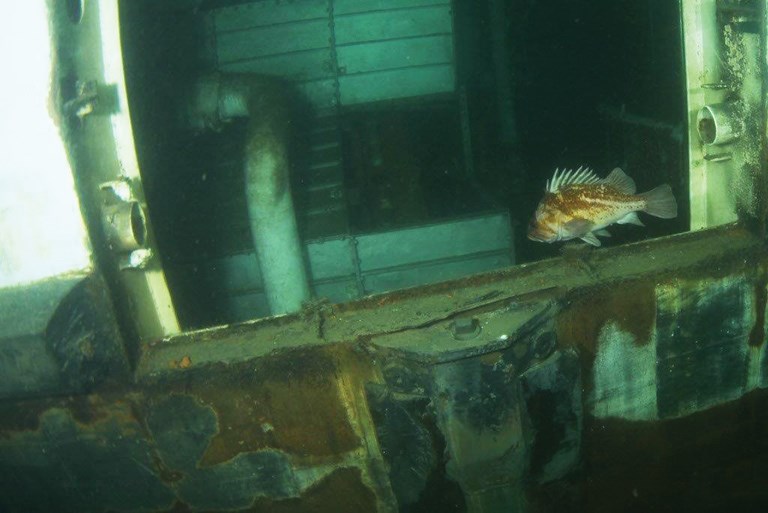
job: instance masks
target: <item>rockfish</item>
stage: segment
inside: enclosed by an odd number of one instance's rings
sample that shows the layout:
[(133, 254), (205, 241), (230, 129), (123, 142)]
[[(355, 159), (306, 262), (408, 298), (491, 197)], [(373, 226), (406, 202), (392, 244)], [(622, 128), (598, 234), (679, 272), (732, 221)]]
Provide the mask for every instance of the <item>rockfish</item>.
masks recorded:
[(571, 170), (560, 173), (556, 170), (552, 179), (547, 181), (544, 195), (528, 227), (528, 238), (535, 241), (550, 242), (579, 238), (594, 246), (602, 245), (596, 235), (611, 236), (605, 228), (615, 223), (643, 225), (636, 212), (643, 212), (660, 218), (669, 219), (677, 216), (677, 205), (670, 186), (665, 184), (644, 193), (636, 194), (635, 182), (619, 168), (615, 168), (605, 179), (601, 179), (590, 169), (581, 167), (575, 171)]

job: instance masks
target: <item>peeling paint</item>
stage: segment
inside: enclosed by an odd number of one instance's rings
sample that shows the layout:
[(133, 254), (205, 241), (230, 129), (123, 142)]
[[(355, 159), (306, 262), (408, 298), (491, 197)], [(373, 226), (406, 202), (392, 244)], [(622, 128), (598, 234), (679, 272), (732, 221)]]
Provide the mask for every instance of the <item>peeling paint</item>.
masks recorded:
[(106, 397), (96, 394), (35, 400), (31, 399), (23, 401), (0, 403), (0, 439), (11, 439), (24, 431), (35, 432), (41, 430), (41, 419), (48, 412), (55, 409), (66, 411), (78, 425), (84, 428), (88, 428), (112, 417), (120, 418), (127, 426), (135, 422), (131, 404), (121, 397)]
[(595, 354), (600, 331), (609, 320), (617, 324), (619, 329), (632, 335), (634, 343), (641, 345), (649, 343), (653, 329), (656, 311), (655, 284), (646, 280), (614, 285), (609, 289), (601, 289), (590, 291), (585, 297), (575, 299), (572, 307), (564, 312), (558, 320), (558, 338), (567, 344)]
[(529, 476), (541, 483), (563, 478), (577, 467), (581, 454), (581, 447), (583, 416), (580, 368), (577, 354), (572, 349), (556, 353), (546, 361), (530, 369), (520, 377), (527, 412), (534, 431), (531, 443)]
[(331, 457), (359, 447), (361, 442), (351, 426), (335, 377), (339, 370), (328, 350), (315, 348), (310, 350), (289, 353), (253, 364), (222, 367), (220, 372), (191, 372), (185, 380), (173, 381), (171, 388), (181, 393), (190, 395), (214, 413), (217, 430), (200, 461), (200, 466), (211, 466), (230, 460), (239, 454), (273, 448), (277, 448), (295, 456), (309, 458)]
[(526, 452), (527, 418), (523, 410), (522, 393), (517, 379), (510, 383), (503, 369), (492, 369), (473, 358), (434, 366), (433, 377), (435, 386), (433, 401), (437, 415), (438, 425), (446, 438), (447, 450), (451, 456), (446, 466), (448, 475), (459, 482), (467, 495), (493, 487), (517, 486), (526, 466)]
[(594, 359), (597, 354), (601, 331), (608, 322), (612, 322), (622, 331), (631, 334), (633, 342), (639, 346), (648, 344), (651, 338), (655, 320), (656, 310), (655, 283), (645, 280), (638, 280), (614, 285), (609, 288), (603, 287), (582, 292), (579, 296), (572, 298), (570, 307), (566, 308), (557, 318), (556, 324), (558, 343), (565, 348), (572, 348), (580, 354), (582, 382), (586, 397), (590, 397), (593, 386), (593, 374)]
[[(395, 503), (376, 441), (374, 426), (366, 405), (364, 384), (376, 378), (367, 359), (349, 355), (341, 357), (329, 348), (233, 366), (192, 369), (181, 378), (157, 384), (143, 392), (105, 397), (95, 395), (2, 404), (0, 435), (0, 511), (223, 511), (227, 510), (298, 511), (320, 498), (336, 505), (338, 497), (328, 497), (328, 487), (356, 494), (348, 500), (366, 511), (393, 512)], [(45, 497), (30, 493), (41, 477), (46, 484)]]
[(616, 322), (610, 321), (600, 330), (597, 354), (594, 361), (593, 374), (593, 389), (590, 398), (592, 414), (597, 417), (618, 417), (630, 420), (651, 420), (657, 418), (656, 383), (656, 347), (655, 340), (644, 344), (637, 344), (635, 337), (632, 333), (622, 330)]
[[(61, 511), (86, 512), (112, 510), (119, 511), (168, 509), (174, 500), (174, 494), (157, 479), (151, 455), (151, 445), (142, 435), (142, 428), (133, 416), (131, 406), (125, 402), (115, 402), (105, 409), (107, 413), (91, 424), (83, 424), (77, 421), (69, 410), (57, 406), (41, 413), (37, 430), (22, 431), (0, 441), (0, 511)], [(32, 493), (40, 488), (42, 482), (45, 486), (44, 493)]]
[(218, 429), (214, 410), (192, 396), (176, 394), (171, 394), (149, 402), (147, 418), (147, 424), (159, 456), (167, 467), (176, 471), (189, 472), (194, 471)]
[(431, 434), (418, 418), (416, 412), (423, 411), (428, 400), (424, 398), (407, 401), (394, 399), (385, 389), (370, 387), (369, 402), (376, 424), (376, 431), (383, 457), (388, 464), (389, 469), (388, 474), (391, 485), (397, 495), (398, 503), (401, 507), (417, 503), (420, 495), (425, 489), (427, 480), (437, 464), (437, 456), (434, 451)]
[(754, 324), (753, 287), (742, 275), (719, 279), (679, 280), (660, 286), (658, 292), (657, 336), (658, 340), (657, 354), (658, 400), (659, 417), (664, 418), (685, 415), (717, 404), (736, 399), (746, 392), (747, 352), (750, 332)]
[(180, 503), (194, 510), (244, 510), (268, 497), (270, 501), (298, 499), (323, 480), (341, 468), (357, 469), (363, 484), (376, 498), (374, 511), (387, 512), (394, 501), (375, 439), (373, 422), (360, 417), (369, 414), (364, 401), (364, 384), (373, 378), (370, 363), (357, 357), (339, 355), (333, 348), (317, 348), (300, 353), (286, 354), (250, 364), (191, 370), (183, 380), (175, 379), (154, 390), (147, 402), (147, 424), (162, 464), (175, 479), (166, 481), (175, 491)]
[(283, 500), (259, 499), (246, 513), (304, 513), (330, 511), (337, 513), (348, 513), (377, 512), (376, 499), (372, 491), (363, 484), (360, 470), (353, 468), (340, 468), (308, 490), (301, 498)]
[(178, 491), (180, 499), (197, 509), (210, 510), (230, 510), (248, 508), (258, 497), (270, 497), (276, 499), (294, 497), (298, 497), (302, 489), (290, 460), (284, 452), (272, 450), (264, 450), (255, 452), (239, 454), (228, 462), (195, 470), (184, 477), (178, 484)]

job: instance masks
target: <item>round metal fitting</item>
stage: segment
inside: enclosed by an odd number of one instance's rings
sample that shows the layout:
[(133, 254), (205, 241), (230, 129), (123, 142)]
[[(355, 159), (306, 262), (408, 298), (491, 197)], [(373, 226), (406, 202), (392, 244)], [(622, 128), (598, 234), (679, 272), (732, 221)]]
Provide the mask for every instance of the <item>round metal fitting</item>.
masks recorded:
[(138, 201), (129, 201), (110, 204), (103, 207), (103, 222), (108, 242), (113, 250), (120, 252), (127, 252), (145, 247), (147, 230), (145, 216), (142, 208)]
[(697, 115), (697, 130), (699, 137), (704, 144), (709, 145), (716, 145), (729, 143), (739, 137), (743, 130), (743, 122), (739, 115), (737, 107), (733, 102), (723, 103), (708, 105), (701, 108)]

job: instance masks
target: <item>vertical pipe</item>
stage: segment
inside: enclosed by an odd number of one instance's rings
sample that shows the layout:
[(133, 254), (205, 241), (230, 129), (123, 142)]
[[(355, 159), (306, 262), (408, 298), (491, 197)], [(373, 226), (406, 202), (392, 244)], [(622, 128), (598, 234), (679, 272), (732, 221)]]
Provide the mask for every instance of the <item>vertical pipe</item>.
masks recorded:
[(310, 295), (307, 273), (303, 255), (303, 248), (299, 237), (290, 187), (288, 146), (290, 118), (284, 92), (279, 85), (265, 79), (254, 78), (251, 83), (248, 107), (250, 117), (247, 128), (244, 162), (245, 186), (251, 234), (258, 258), (270, 310), (273, 315), (298, 311)]
[(234, 118), (249, 117), (244, 152), (244, 181), (251, 236), (256, 252), (270, 311), (274, 315), (298, 311), (311, 294), (303, 254), (303, 249), (298, 232), (289, 179), (289, 130), (291, 119), (286, 87), (277, 80), (257, 75), (216, 74), (202, 77), (193, 85), (185, 113), (187, 126), (197, 129), (215, 129)]

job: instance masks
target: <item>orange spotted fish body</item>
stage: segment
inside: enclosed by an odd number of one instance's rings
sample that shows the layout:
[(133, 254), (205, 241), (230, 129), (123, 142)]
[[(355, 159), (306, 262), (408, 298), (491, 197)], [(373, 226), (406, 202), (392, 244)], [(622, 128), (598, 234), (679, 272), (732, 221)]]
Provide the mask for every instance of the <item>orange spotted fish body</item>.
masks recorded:
[(580, 168), (575, 171), (571, 170), (561, 173), (556, 170), (551, 181), (547, 180), (546, 191), (536, 210), (535, 214), (529, 225), (528, 232), (528, 239), (544, 242), (553, 242), (578, 238), (595, 246), (601, 246), (597, 235), (606, 236), (610, 235), (605, 228), (615, 223), (643, 225), (636, 212), (640, 211), (661, 218), (674, 218), (677, 214), (677, 205), (670, 187), (665, 184), (645, 193), (636, 194), (635, 182), (619, 168), (615, 168), (605, 179), (601, 179), (588, 168)]

